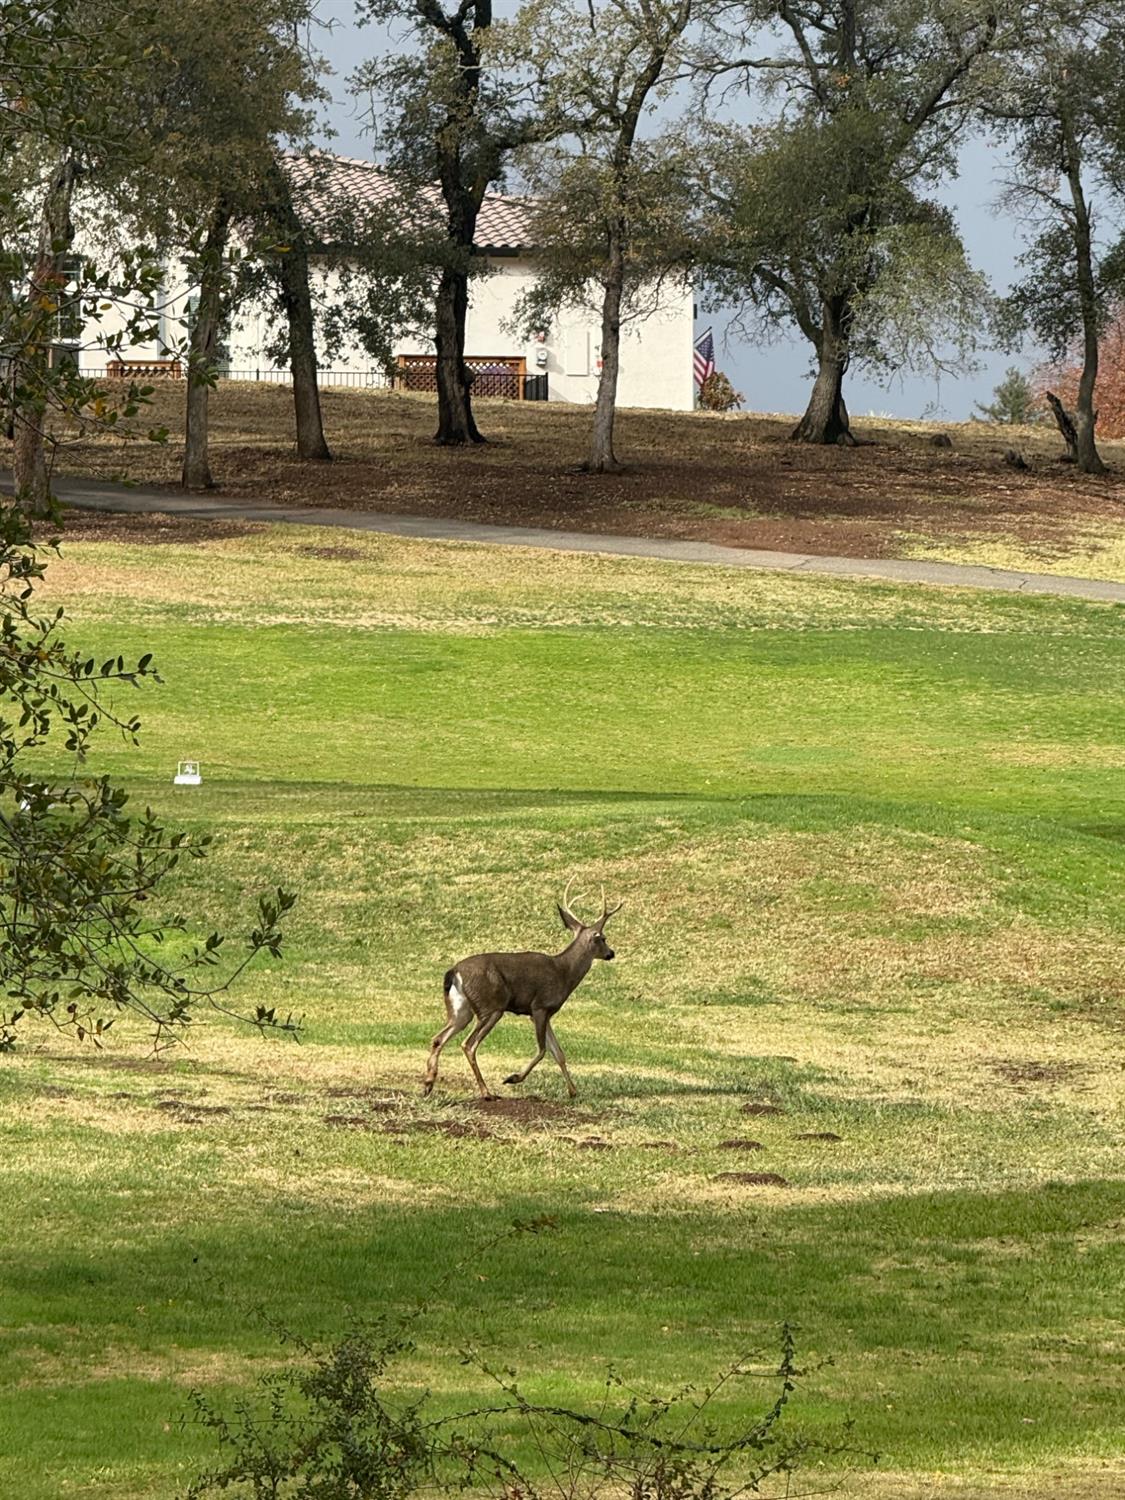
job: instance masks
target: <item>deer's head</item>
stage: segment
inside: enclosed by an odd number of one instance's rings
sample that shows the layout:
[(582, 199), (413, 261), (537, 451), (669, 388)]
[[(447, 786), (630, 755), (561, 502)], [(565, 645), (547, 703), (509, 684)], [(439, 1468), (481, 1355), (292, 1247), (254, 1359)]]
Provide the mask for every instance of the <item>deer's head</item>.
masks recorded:
[(593, 924), (586, 924), (573, 914), (568, 905), (572, 879), (567, 886), (563, 901), (558, 907), (560, 917), (564, 925), (574, 936), (576, 942), (582, 945), (589, 953), (591, 958), (611, 960), (616, 956), (605, 938), (604, 927), (611, 916), (620, 909), (621, 903), (611, 909), (606, 905), (604, 887), (602, 891), (602, 914)]

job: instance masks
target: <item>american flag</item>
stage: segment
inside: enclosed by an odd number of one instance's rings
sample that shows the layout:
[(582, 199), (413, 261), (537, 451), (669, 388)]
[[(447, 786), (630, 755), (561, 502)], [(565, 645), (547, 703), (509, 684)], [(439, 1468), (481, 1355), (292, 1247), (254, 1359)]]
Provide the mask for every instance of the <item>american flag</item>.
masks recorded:
[(713, 330), (709, 328), (695, 341), (693, 359), (694, 378), (698, 386), (702, 387), (707, 378), (715, 371)]

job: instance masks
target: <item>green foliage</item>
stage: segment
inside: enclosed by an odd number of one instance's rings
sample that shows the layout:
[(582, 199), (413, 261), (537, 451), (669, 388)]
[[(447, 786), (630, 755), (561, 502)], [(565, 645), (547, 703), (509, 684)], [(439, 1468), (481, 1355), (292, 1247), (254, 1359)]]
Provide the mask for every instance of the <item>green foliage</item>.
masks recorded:
[[(146, 246), (129, 246), (119, 253), (112, 269), (90, 257), (70, 258), (70, 202), (76, 180), (124, 171), (139, 160), (135, 118), (129, 96), (141, 49), (137, 31), (150, 21), (150, 11), (105, 0), (89, 5), (60, 0), (42, 3), (6, 0), (0, 6), (0, 303), (0, 424), (18, 438), (23, 432), (45, 441), (51, 415), (92, 427), (105, 426), (124, 435), (134, 430), (147, 393), (138, 383), (123, 380), (112, 394), (79, 373), (77, 362), (50, 357), (64, 321), (75, 331), (91, 323), (95, 345), (111, 354), (134, 339), (150, 338), (160, 270)], [(35, 505), (44, 503), (45, 478), (29, 495)], [(101, 332), (111, 313), (119, 315), (115, 333)], [(53, 197), (61, 222), (50, 223)]]
[(987, 281), (970, 267), (950, 212), (916, 193), (896, 126), (865, 109), (839, 111), (822, 120), (811, 114), (744, 132), (728, 129), (712, 131), (714, 208), (705, 227), (711, 286), (723, 298), (742, 304), (744, 318), (767, 332), (794, 323), (818, 350), (824, 334), (824, 304), (840, 306), (842, 345), (851, 364), (887, 373), (908, 369), (960, 370), (971, 364), (988, 307)]
[[(1046, 351), (1049, 359), (1058, 363), (1070, 357), (1084, 328), (1083, 297), (1076, 272), (1076, 254), (1073, 229), (1066, 221), (1066, 210), (1060, 210), (1064, 222), (1052, 223), (1039, 215), (1040, 227), (1017, 262), (1023, 274), (997, 308), (997, 327), (1001, 339), (1008, 347), (1017, 347), (1023, 335), (1030, 334), (1036, 346)], [(1094, 259), (1088, 309), (1092, 325), (1099, 336), (1106, 329), (1125, 284), (1121, 249), (1115, 246), (1112, 252)]]
[[(192, 1383), (228, 1414), (263, 1371), (292, 1367), (254, 1307), (322, 1351), (346, 1318), (412, 1309), (421, 1285), (518, 1216), (555, 1215), (560, 1232), (502, 1242), (431, 1298), (424, 1343), (379, 1390), (389, 1403), (432, 1389), (434, 1419), (498, 1402), (494, 1380), (454, 1357), (472, 1337), (488, 1365), (516, 1364), (529, 1400), (596, 1411), (608, 1358), (635, 1389), (705, 1383), (726, 1349), (756, 1344), (785, 1317), (799, 1322), (802, 1363), (834, 1357), (792, 1404), (784, 1425), (817, 1439), (853, 1415), (864, 1443), (887, 1453), (897, 1494), (955, 1470), (982, 1494), (1062, 1469), (1107, 1500), (1120, 1447), (1120, 1396), (1104, 1362), (1118, 1316), (1122, 804), (1107, 776), (1123, 740), (1121, 611), (1078, 601), (538, 553), (353, 534), (341, 560), (339, 531), (285, 528), (224, 541), (222, 575), (199, 571), (218, 551), (187, 536), (71, 544), (66, 599), (105, 659), (124, 634), (153, 648), (177, 690), (153, 695), (139, 749), (106, 735), (96, 763), (176, 825), (216, 835), (209, 857), (180, 867), (201, 930), (234, 924), (248, 888), (297, 883), (309, 891), (286, 924), (286, 961), (246, 975), (246, 1003), (293, 1004), (308, 1016), (301, 1048), (268, 1048), (222, 1019), (149, 1066), (107, 1047), (76, 1059), (64, 1043), (19, 1051), (0, 1070), (8, 1242), (23, 1247), (6, 1274), (0, 1491), (57, 1500), (61, 1487), (166, 1499), (218, 1456), (210, 1429), (172, 1424)], [(569, 871), (627, 897), (617, 959), (569, 1004), (558, 1027), (583, 1095), (571, 1115), (555, 1078), (537, 1074), (526, 1107), (477, 1112), (459, 1055), (428, 1105), (415, 1094), (448, 962), (483, 945), (544, 946), (559, 930), (549, 900)], [(768, 1404), (756, 1377), (719, 1393), (710, 1411), (729, 1430), (751, 1430)], [(205, 725), (211, 774), (191, 793), (168, 784), (169, 758)], [(529, 1059), (530, 1029), (511, 1019), (486, 1044), (485, 1076)], [(550, 1479), (517, 1416), (505, 1451), (544, 1494)], [(780, 1172), (789, 1189), (714, 1182), (742, 1165)], [(832, 1460), (792, 1490), (828, 1489), (842, 1479)], [(744, 1157), (720, 1144), (746, 1135), (764, 1148)], [(741, 1106), (764, 1099), (784, 1113), (752, 1119)]]
[(993, 401), (986, 405), (978, 402), (976, 408), (982, 420), (1003, 425), (1024, 425), (1038, 421), (1041, 417), (1035, 392), (1027, 375), (1017, 367), (1013, 366), (1006, 371), (1004, 379), (993, 388)]
[[(294, 213), (306, 232), (306, 243), (321, 273), (331, 274), (331, 294), (323, 296), (317, 309), (317, 333), (324, 361), (330, 365), (341, 349), (357, 343), (390, 375), (404, 335), (411, 332), (424, 337), (432, 333), (433, 278), (444, 252), (444, 227), (435, 202), (425, 194), (410, 193), (380, 172), (376, 199), (354, 191), (357, 169), (320, 152), (306, 150), (283, 161)], [(271, 359), (289, 361), (289, 334), (280, 297), (279, 262), (290, 250), (279, 233), (280, 214), (271, 194), (265, 194), (253, 222), (254, 244), (239, 270), (238, 299), (257, 299), (273, 319), (265, 340)]]
[[(526, 1394), (513, 1368), (491, 1369), (470, 1348), (459, 1359), (492, 1382), (498, 1398), (482, 1408), (436, 1414), (429, 1396), (394, 1380), (394, 1365), (419, 1351), (412, 1335), (419, 1313), (397, 1322), (353, 1319), (341, 1337), (320, 1352), (304, 1340), (288, 1338), (309, 1367), (262, 1379), (254, 1396), (240, 1399), (228, 1417), (201, 1391), (192, 1393), (196, 1420), (218, 1438), (222, 1460), (191, 1483), (186, 1500), (227, 1493), (253, 1500), (406, 1500), (422, 1491), (456, 1494), (469, 1489), (512, 1496), (537, 1496), (541, 1470), (566, 1477), (569, 1493), (605, 1497), (624, 1493), (636, 1500), (732, 1500), (777, 1475), (790, 1477), (806, 1464), (854, 1452), (845, 1442), (833, 1445), (782, 1435), (778, 1429), (800, 1379), (792, 1330), (783, 1327), (779, 1360), (771, 1371), (747, 1355), (699, 1391), (687, 1384), (670, 1396), (638, 1394), (610, 1369), (600, 1401), (583, 1410), (542, 1402)], [(742, 1378), (771, 1376), (778, 1393), (768, 1410), (734, 1432), (717, 1430), (710, 1407), (721, 1389), (726, 1397)], [(525, 1473), (518, 1457), (531, 1444), (539, 1453), (536, 1472)]]
[(572, 124), (579, 134), (522, 153), (519, 163), (534, 200), (532, 231), (541, 273), (514, 320), (522, 327), (543, 327), (561, 306), (588, 307), (618, 279), (623, 286), (622, 321), (643, 319), (655, 309), (665, 279), (689, 275), (697, 251), (691, 224), (695, 144), (669, 130), (646, 138), (638, 135), (642, 119), (671, 94), (668, 79), (684, 61), (684, 35), (692, 8), (674, 0), (651, 5), (575, 5), (561, 1), (529, 8), (530, 52), (550, 58), (541, 86), (551, 114)]
[[(0, 1020), (0, 1051), (14, 1046), (17, 1027), (30, 1015), (99, 1043), (119, 1012), (129, 1011), (152, 1022), (156, 1044), (189, 1025), (195, 1003), (216, 999), (261, 951), (280, 957), (280, 920), (295, 899), (283, 890), (259, 901), (259, 922), (232, 974), (216, 985), (192, 984), (193, 976), (218, 965), (223, 939), (217, 932), (190, 948), (176, 964), (160, 955), (166, 941), (187, 929), (183, 919), (148, 908), (183, 857), (203, 858), (210, 840), (168, 830), (149, 809), (139, 815), (128, 812), (129, 795), (106, 776), (43, 779), (43, 758), (63, 752), (79, 768), (99, 727), (116, 727), (127, 740), (135, 743), (140, 723), (107, 707), (106, 689), (157, 680), (150, 653), (129, 665), (120, 654), (101, 661), (70, 649), (60, 635), (64, 613), (36, 614), (32, 596), (46, 569), (22, 511), (9, 505), (0, 511), (0, 851), (0, 986), (12, 1007)], [(280, 1022), (272, 1009), (260, 1005), (252, 1020), (261, 1027), (295, 1030), (291, 1017)]]
[[(700, 228), (711, 285), (721, 298), (741, 306), (747, 322), (766, 329), (795, 325), (812, 345), (831, 389), (855, 363), (890, 371), (911, 367), (962, 368), (974, 351), (984, 284), (969, 268), (951, 216), (927, 195), (955, 166), (957, 126), (976, 93), (977, 63), (993, 44), (998, 22), (995, 8), (970, 4), (950, 8), (934, 0), (897, 10), (825, 0), (806, 0), (783, 8), (756, 7), (735, 33), (716, 27), (714, 57), (702, 67), (717, 80), (738, 72), (771, 103), (785, 89), (785, 108), (763, 126), (712, 128), (700, 175), (699, 196), (705, 208)], [(810, 410), (798, 431), (813, 441), (834, 441), (847, 432), (846, 412), (838, 395)]]
[(617, 269), (611, 246), (620, 252), (623, 267), (622, 323), (640, 322), (654, 311), (668, 281), (688, 276), (696, 252), (690, 228), (691, 185), (690, 154), (680, 140), (671, 134), (632, 144), (627, 171), (615, 169), (613, 159), (614, 138), (591, 135), (583, 152), (574, 154), (554, 145), (525, 153), (520, 163), (535, 200), (531, 234), (537, 247), (537, 279), (516, 310), (512, 321), (523, 331), (548, 326), (560, 308), (599, 308), (599, 294)]
[(420, 1491), (432, 1476), (441, 1443), (432, 1425), (423, 1419), (424, 1396), (384, 1390), (391, 1362), (414, 1348), (408, 1336), (388, 1325), (354, 1319), (344, 1334), (324, 1351), (316, 1352), (305, 1340), (288, 1338), (311, 1368), (263, 1378), (255, 1395), (240, 1399), (229, 1417), (198, 1390), (192, 1396), (196, 1421), (216, 1435), (222, 1462), (198, 1475), (187, 1491), (188, 1500), (224, 1493), (264, 1500), (282, 1495), (302, 1500), (404, 1500)]
[(141, 237), (157, 243), (168, 254), (181, 253), (192, 230), (199, 234), (221, 197), (237, 217), (252, 216), (260, 206), (265, 180), (280, 147), (307, 136), (314, 124), (316, 109), (325, 96), (321, 80), (322, 60), (302, 43), (315, 6), (308, 0), (197, 0), (189, 6), (160, 7), (149, 16), (143, 35), (145, 68), (133, 81), (138, 140), (144, 156), (139, 171), (102, 179), (102, 191), (110, 195), (114, 211)]
[(456, 446), (484, 441), (472, 415), (471, 376), (464, 359), (470, 276), (488, 268), (484, 258), (475, 254), (477, 219), (488, 188), (499, 181), (513, 150), (531, 141), (549, 138), (556, 125), (535, 88), (535, 72), (521, 44), (519, 23), (496, 19), (491, 0), (468, 0), (447, 10), (431, 0), (360, 0), (359, 19), (381, 22), (413, 40), (410, 49), (375, 58), (353, 76), (353, 90), (370, 98), (374, 147), (383, 159), (401, 198), (434, 201), (435, 184), (440, 195), (442, 233), (429, 239), (435, 258), (429, 328), (437, 354), (438, 444)]
[[(491, 5), (469, 2), (447, 12), (422, 0), (360, 0), (358, 10), (361, 20), (394, 25), (414, 38), (414, 45), (399, 52), (383, 54), (367, 62), (351, 76), (354, 93), (370, 102), (374, 147), (396, 180), (427, 189), (440, 182), (443, 193), (466, 194), (478, 203), (485, 190), (499, 178), (511, 150), (539, 138), (548, 127), (542, 116), (533, 71), (525, 54), (522, 22), (493, 17)], [(464, 250), (450, 241), (449, 255)]]
[[(133, 154), (97, 174), (100, 211), (115, 236), (123, 233), (152, 247), (162, 261), (181, 259), (188, 284), (213, 288), (221, 327), (247, 295), (275, 287), (259, 263), (273, 264), (282, 238), (271, 181), (285, 147), (308, 139), (325, 92), (321, 81), (325, 63), (308, 42), (316, 5), (310, 0), (201, 0), (190, 5), (157, 8), (136, 18), (140, 57), (127, 78), (133, 125)], [(215, 384), (215, 348), (192, 348), (187, 326), (175, 334), (164, 327), (164, 352), (185, 360), (193, 385)], [(231, 225), (237, 225), (239, 246), (230, 247)]]
[(1105, 226), (1119, 222), (1125, 187), (1125, 157), (1119, 119), (1123, 53), (1117, 7), (1095, 0), (1072, 7), (1055, 0), (1037, 0), (1023, 9), (1014, 41), (996, 61), (984, 112), (995, 133), (1006, 142), (1012, 163), (1005, 198), (1028, 226), (1030, 245), (1019, 261), (1024, 272), (1003, 305), (1002, 328), (1011, 344), (1029, 331), (1051, 360), (1061, 364), (1081, 343), (1081, 363), (1073, 416), (1061, 421), (1069, 455), (1085, 472), (1105, 472), (1095, 444), (1095, 393), (1100, 341), (1124, 288), (1125, 251), (1120, 240), (1106, 239)]

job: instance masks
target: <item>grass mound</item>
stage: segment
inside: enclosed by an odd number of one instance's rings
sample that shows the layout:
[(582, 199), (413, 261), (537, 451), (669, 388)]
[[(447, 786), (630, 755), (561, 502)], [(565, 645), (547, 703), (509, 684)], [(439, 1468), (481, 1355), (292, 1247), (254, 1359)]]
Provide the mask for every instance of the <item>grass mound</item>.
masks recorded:
[[(187, 872), (174, 901), (205, 928), (230, 922), (248, 890), (277, 882), (299, 888), (286, 963), (256, 969), (243, 997), (306, 1014), (303, 1045), (269, 1044), (208, 1019), (184, 1051), (150, 1058), (136, 1032), (90, 1054), (39, 1034), (1, 1069), (6, 1262), (0, 1490), (42, 1500), (67, 1492), (123, 1500), (176, 1494), (206, 1452), (204, 1434), (177, 1421), (193, 1385), (221, 1400), (284, 1360), (271, 1326), (331, 1339), (347, 1314), (405, 1306), (515, 1218), (550, 1217), (550, 1232), (501, 1244), (437, 1294), (409, 1377), (448, 1405), (477, 1393), (455, 1352), (467, 1340), (569, 1403), (595, 1396), (607, 1361), (648, 1388), (699, 1379), (792, 1319), (807, 1362), (832, 1356), (793, 1415), (814, 1435), (850, 1416), (887, 1471), (862, 1483), (895, 1496), (1017, 1494), (1111, 1495), (1121, 1482), (1117, 1280), (1123, 1008), (1121, 615), (1104, 606), (550, 556), (353, 537), (256, 528), (202, 542), (170, 526), (128, 539), (72, 541), (48, 576), (84, 644), (154, 651), (169, 686), (146, 700), (141, 751), (105, 742), (97, 763), (167, 815), (216, 834), (215, 857)], [(511, 1099), (481, 1107), (453, 1047), (430, 1101), (417, 1088), (447, 965), (481, 946), (562, 946), (552, 902), (570, 874), (626, 903), (613, 925), (617, 960), (588, 977), (555, 1025), (582, 1093), (572, 1106), (549, 1059)], [(508, 1019), (479, 1054), (493, 1085), (530, 1056), (531, 1028)], [(170, 775), (184, 754), (202, 760), (202, 788), (173, 789)]]

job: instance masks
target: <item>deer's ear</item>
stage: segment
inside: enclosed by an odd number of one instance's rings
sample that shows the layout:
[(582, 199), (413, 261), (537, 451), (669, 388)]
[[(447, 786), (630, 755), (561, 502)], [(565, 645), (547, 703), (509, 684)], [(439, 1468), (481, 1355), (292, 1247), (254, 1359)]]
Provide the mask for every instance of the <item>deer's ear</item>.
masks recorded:
[(557, 909), (563, 924), (569, 931), (576, 933), (582, 929), (582, 923), (560, 904)]

